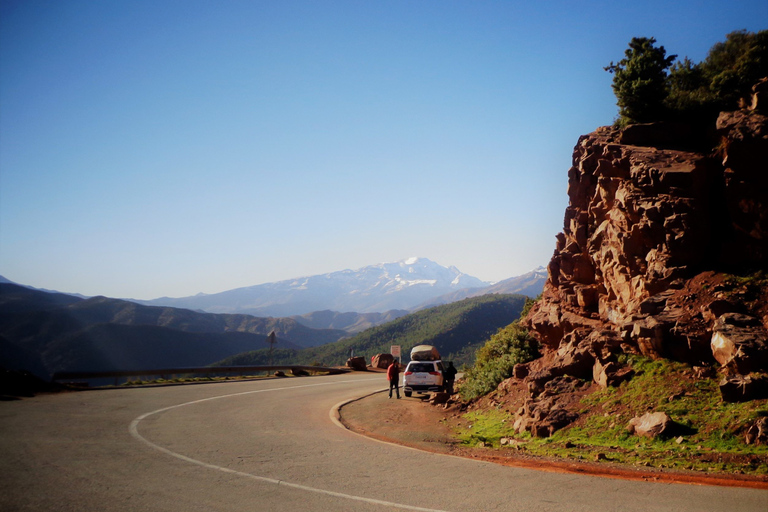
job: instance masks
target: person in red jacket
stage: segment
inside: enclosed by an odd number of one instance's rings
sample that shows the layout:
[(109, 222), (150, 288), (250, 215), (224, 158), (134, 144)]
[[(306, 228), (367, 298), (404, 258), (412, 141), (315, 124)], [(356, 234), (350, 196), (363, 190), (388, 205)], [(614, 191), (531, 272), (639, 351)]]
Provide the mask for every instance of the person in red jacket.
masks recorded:
[(400, 399), (399, 386), (399, 365), (396, 359), (387, 369), (387, 377), (389, 381), (389, 398), (392, 399), (392, 391), (394, 387), (396, 393), (397, 399)]

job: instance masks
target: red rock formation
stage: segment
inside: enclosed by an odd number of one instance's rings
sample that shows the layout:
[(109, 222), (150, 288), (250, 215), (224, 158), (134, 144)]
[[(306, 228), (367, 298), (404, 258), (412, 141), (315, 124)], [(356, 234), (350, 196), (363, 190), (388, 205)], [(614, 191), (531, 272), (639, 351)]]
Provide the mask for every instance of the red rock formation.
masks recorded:
[[(584, 373), (596, 376), (604, 386), (611, 380), (605, 373), (627, 377), (623, 369), (612, 363), (619, 352), (639, 352), (650, 357), (667, 357), (700, 365), (723, 365), (731, 375), (746, 369), (768, 371), (768, 285), (750, 293), (759, 295), (751, 301), (739, 297), (725, 282), (722, 272), (751, 272), (768, 269), (768, 118), (755, 108), (721, 114), (716, 126), (721, 141), (716, 151), (700, 152), (673, 148), (696, 146), (690, 141), (690, 130), (681, 135), (680, 145), (676, 143), (672, 124), (633, 125), (622, 131), (605, 127), (579, 139), (568, 175), (569, 204), (566, 208), (563, 231), (557, 235), (556, 249), (550, 263), (542, 300), (534, 306), (524, 323), (544, 347), (544, 356), (520, 371), (532, 391), (541, 390), (549, 379), (566, 374), (585, 379)], [(742, 321), (736, 334), (724, 342), (727, 322), (719, 317), (736, 311), (753, 319)]]

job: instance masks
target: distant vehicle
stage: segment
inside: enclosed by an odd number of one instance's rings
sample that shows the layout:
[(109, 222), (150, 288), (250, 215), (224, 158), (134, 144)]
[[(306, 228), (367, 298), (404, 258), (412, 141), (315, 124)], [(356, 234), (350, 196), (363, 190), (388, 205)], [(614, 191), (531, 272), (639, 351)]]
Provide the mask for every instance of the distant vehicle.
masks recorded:
[(403, 374), (403, 389), (405, 397), (411, 397), (413, 392), (422, 394), (433, 391), (439, 392), (444, 390), (444, 368), (441, 360), (433, 361), (413, 361), (409, 362)]

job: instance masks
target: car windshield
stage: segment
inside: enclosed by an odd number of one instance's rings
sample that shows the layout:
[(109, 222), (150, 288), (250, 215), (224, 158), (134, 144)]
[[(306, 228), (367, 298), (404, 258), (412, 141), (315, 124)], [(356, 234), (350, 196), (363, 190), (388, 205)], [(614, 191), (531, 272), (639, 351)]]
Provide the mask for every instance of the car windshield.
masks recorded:
[(430, 372), (434, 371), (434, 367), (433, 363), (415, 363), (410, 366), (408, 371), (416, 373), (417, 372)]

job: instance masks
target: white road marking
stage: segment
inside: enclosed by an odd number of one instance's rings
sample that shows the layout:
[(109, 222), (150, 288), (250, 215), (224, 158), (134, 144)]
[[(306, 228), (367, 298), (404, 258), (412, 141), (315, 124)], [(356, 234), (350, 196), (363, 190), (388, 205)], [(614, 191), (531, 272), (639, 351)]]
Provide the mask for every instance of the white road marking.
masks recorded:
[[(163, 408), (140, 415), (132, 421), (129, 427), (129, 431), (132, 436), (152, 448), (166, 454), (189, 463), (210, 469), (236, 475), (263, 482), (292, 488), (304, 491), (394, 508), (425, 512), (446, 512), (441, 510), (419, 507), (359, 496), (352, 495), (329, 490), (321, 489), (238, 471), (197, 460), (175, 452), (154, 443), (143, 437), (138, 431), (138, 424), (149, 416), (185, 406), (219, 399), (258, 393), (279, 391), (336, 384), (340, 382), (312, 384), (250, 391), (212, 397), (192, 401)], [(344, 381), (343, 383), (367, 381), (371, 379), (359, 379), (350, 381)]]

